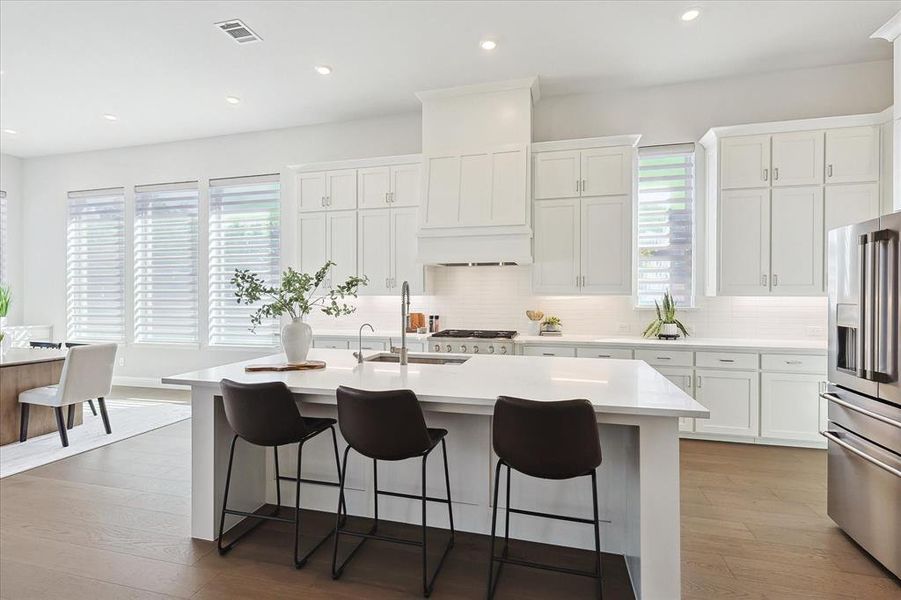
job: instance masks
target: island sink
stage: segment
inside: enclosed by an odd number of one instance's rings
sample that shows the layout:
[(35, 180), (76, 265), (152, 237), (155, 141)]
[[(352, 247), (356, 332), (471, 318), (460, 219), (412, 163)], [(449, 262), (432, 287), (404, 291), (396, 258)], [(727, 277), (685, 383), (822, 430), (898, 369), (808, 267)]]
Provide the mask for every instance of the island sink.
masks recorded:
[[(408, 364), (415, 364), (450, 365), (457, 365), (465, 363), (470, 358), (466, 357), (451, 357), (414, 354), (408, 355)], [(365, 358), (363, 362), (393, 363), (398, 364), (400, 359), (399, 355), (391, 353), (382, 353)]]

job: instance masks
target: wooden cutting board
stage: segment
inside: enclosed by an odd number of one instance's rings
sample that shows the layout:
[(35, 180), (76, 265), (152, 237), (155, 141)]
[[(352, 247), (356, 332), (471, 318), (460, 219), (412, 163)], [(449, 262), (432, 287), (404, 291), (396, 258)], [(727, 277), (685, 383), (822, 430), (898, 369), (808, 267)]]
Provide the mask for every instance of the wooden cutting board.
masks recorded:
[(310, 360), (302, 363), (290, 364), (292, 363), (270, 364), (254, 364), (245, 366), (245, 372), (278, 372), (304, 370), (321, 369), (326, 367), (326, 363), (323, 361)]

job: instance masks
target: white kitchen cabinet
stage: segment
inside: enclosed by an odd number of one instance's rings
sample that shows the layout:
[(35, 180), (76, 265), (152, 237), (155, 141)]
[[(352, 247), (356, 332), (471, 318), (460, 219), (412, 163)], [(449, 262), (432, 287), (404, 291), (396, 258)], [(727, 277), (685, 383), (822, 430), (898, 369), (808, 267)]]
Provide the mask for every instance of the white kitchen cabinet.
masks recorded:
[(416, 263), (416, 235), (417, 209), (412, 207), (402, 208), (360, 210), (358, 216), (358, 253), (359, 275), (369, 278), (369, 284), (359, 290), (361, 295), (377, 295), (398, 293), (404, 280), (409, 282), (411, 294), (421, 294), (424, 286), (422, 265)]
[(819, 431), (820, 424), (819, 415), (819, 384), (823, 379), (823, 375), (792, 373), (769, 373), (765, 372), (761, 374), (760, 417), (760, 437), (788, 440), (818, 442), (822, 440)]
[(528, 145), (515, 145), (501, 147), (486, 151), (442, 156), (430, 156), (425, 159), (425, 194), (422, 227), (429, 228), (464, 227), (482, 225), (510, 226), (527, 224), (528, 210)]
[(333, 171), (311, 172), (303, 172), (298, 174), (296, 180), (298, 203), (298, 209), (302, 212), (330, 210), (351, 210), (357, 208), (357, 169), (342, 169)]
[(632, 186), (632, 153), (630, 148), (616, 147), (610, 147), (585, 150), (581, 151), (581, 196), (613, 196), (629, 194)]
[(576, 348), (569, 346), (558, 346), (554, 345), (550, 346), (536, 346), (531, 345), (523, 347), (523, 355), (530, 356), (561, 357), (576, 357)]
[[(656, 370), (688, 395), (694, 397), (694, 376), (692, 368), (682, 367), (655, 367)], [(679, 417), (679, 430), (683, 432), (693, 432), (695, 429), (695, 419), (688, 417)]]
[(356, 213), (339, 211), (333, 213), (323, 212), (300, 214), (298, 227), (299, 239), (299, 268), (302, 272), (313, 274), (329, 260), (335, 263), (326, 279), (326, 285), (330, 287), (335, 284), (342, 283), (349, 277), (357, 274), (357, 259), (356, 250), (357, 238), (356, 227)]
[(720, 145), (720, 180), (722, 189), (768, 187), (770, 179), (770, 135), (754, 135), (724, 138)]
[(771, 172), (772, 186), (777, 187), (803, 185), (819, 185), (823, 183), (824, 169), (824, 131), (802, 131), (776, 134), (772, 136)]
[(376, 167), (364, 168), (358, 169), (357, 178), (358, 194), (358, 206), (360, 209), (389, 207), (390, 177), (389, 166), (378, 166)]
[(759, 376), (757, 371), (735, 371), (696, 369), (695, 374), (695, 399), (710, 411), (710, 419), (696, 419), (695, 432), (745, 437), (757, 437), (759, 429)]
[(560, 151), (541, 152), (533, 154), (533, 175), (534, 179), (533, 196), (534, 200), (579, 197), (581, 188), (581, 163), (580, 150), (562, 150)]
[(825, 231), (844, 226), (858, 223), (879, 217), (880, 211), (879, 206), (880, 196), (878, 183), (861, 183), (858, 184), (829, 185), (825, 187)]
[(582, 293), (627, 295), (631, 293), (631, 249), (631, 237), (632, 207), (629, 195), (623, 196), (583, 198), (581, 202), (581, 289)]
[(879, 181), (880, 145), (879, 126), (870, 126), (842, 128), (827, 130), (825, 140), (825, 159), (826, 165), (825, 178), (826, 184), (841, 183), (854, 183), (872, 181)]
[(389, 167), (390, 197), (390, 206), (395, 207), (418, 207), (420, 203), (421, 191), (421, 168), (419, 163), (413, 164), (394, 165)]
[(631, 360), (633, 357), (633, 350), (629, 348), (612, 348), (601, 346), (591, 346), (587, 347), (578, 347), (576, 350), (576, 356), (582, 358), (626, 359)]
[(770, 191), (767, 187), (757, 189), (725, 190), (721, 192), (718, 210), (718, 292), (723, 295), (763, 295), (769, 293), (770, 233)]
[(770, 291), (775, 295), (815, 295), (824, 293), (823, 191), (822, 186), (808, 186), (806, 187), (778, 188), (772, 189), (771, 216), (771, 264)]
[(533, 291), (537, 293), (560, 294), (576, 294), (580, 293), (581, 273), (581, 246), (580, 241), (581, 199), (564, 199), (534, 202), (534, 248), (535, 262), (533, 266)]
[(346, 350), (350, 348), (348, 339), (338, 338), (330, 338), (314, 337), (312, 344), (314, 348), (341, 349)]

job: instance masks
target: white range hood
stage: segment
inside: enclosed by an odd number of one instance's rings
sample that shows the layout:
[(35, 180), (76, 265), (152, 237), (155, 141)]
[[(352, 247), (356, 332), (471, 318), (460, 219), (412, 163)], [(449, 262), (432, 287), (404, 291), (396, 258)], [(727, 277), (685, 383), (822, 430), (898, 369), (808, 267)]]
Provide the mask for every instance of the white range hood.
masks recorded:
[(422, 103), (423, 192), (418, 235), (418, 258), (420, 263), (436, 265), (517, 263), (526, 265), (532, 262), (532, 236), (529, 186), (532, 103), (538, 96), (537, 77), (417, 93)]

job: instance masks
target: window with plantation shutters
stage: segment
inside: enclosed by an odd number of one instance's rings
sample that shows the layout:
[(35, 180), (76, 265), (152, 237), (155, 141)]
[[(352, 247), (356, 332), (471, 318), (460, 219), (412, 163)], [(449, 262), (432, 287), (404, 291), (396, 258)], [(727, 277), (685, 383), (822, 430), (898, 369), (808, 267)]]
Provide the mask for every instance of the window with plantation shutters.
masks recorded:
[(278, 174), (266, 176), (211, 180), (209, 186), (209, 345), (242, 346), (275, 346), (278, 342), (278, 321), (274, 319), (266, 321), (251, 334), (250, 315), (257, 307), (237, 303), (231, 279), (236, 269), (249, 269), (274, 286), (280, 280), (280, 187)]
[(118, 188), (68, 193), (67, 253), (67, 338), (74, 341), (121, 342), (125, 341), (125, 208), (124, 189)]
[(199, 343), (198, 206), (199, 195), (196, 182), (186, 183), (140, 186), (135, 188), (134, 243), (134, 341), (141, 343), (193, 344)]
[(669, 291), (680, 307), (694, 306), (694, 282), (693, 278), (694, 248), (694, 144), (673, 145), (639, 148), (639, 163), (637, 245), (637, 303), (639, 307), (654, 307), (654, 299), (659, 302), (665, 292)]

